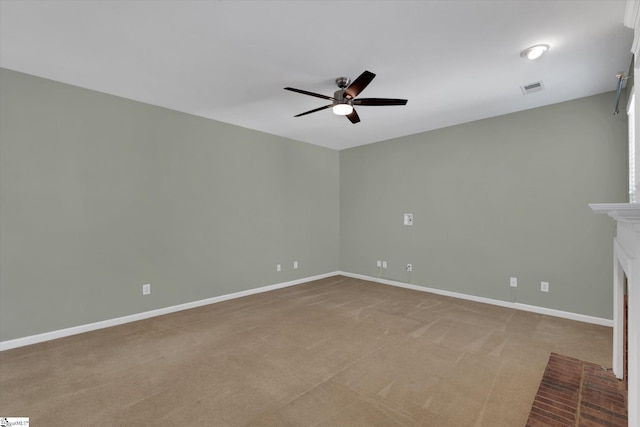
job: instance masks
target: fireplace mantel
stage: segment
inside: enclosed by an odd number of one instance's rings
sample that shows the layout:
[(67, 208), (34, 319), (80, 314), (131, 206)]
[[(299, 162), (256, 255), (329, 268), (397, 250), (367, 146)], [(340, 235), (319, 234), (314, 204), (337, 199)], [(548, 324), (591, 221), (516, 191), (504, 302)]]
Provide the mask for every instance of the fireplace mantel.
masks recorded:
[(640, 224), (640, 203), (616, 203), (614, 204), (589, 204), (589, 207), (596, 213), (605, 213), (620, 222), (628, 222)]
[(589, 206), (595, 213), (605, 213), (617, 221), (617, 232), (614, 240), (613, 315), (614, 330), (613, 335), (613, 372), (619, 378), (624, 377), (623, 356), (624, 335), (623, 318), (623, 305), (625, 290), (625, 276), (626, 278), (626, 292), (628, 300), (628, 328), (627, 332), (628, 344), (628, 419), (630, 427), (640, 425), (640, 285), (640, 204), (623, 203), (619, 204), (590, 204)]

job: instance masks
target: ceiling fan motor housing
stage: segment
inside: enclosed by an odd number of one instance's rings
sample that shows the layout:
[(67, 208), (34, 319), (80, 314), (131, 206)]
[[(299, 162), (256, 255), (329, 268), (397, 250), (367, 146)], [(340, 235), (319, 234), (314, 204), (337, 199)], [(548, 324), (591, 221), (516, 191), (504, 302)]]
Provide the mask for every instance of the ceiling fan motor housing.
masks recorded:
[(342, 104), (347, 104), (351, 105), (351, 99), (345, 97), (345, 89), (340, 89), (335, 92), (334, 93), (334, 97), (335, 101), (334, 101), (333, 105)]

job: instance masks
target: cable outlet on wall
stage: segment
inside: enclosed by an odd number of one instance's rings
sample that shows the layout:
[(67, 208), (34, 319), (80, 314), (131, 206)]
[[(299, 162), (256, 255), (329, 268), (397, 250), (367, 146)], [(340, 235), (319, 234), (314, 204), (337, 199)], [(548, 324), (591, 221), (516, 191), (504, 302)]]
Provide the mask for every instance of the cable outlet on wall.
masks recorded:
[(517, 277), (510, 277), (510, 287), (517, 287)]
[(412, 272), (412, 264), (407, 264), (406, 269), (407, 272)]
[(143, 284), (142, 287), (142, 294), (145, 295), (149, 295), (151, 291), (150, 284)]
[(545, 281), (541, 282), (541, 289), (540, 287), (541, 292), (549, 292), (549, 282), (543, 282)]
[(404, 225), (408, 225), (409, 226), (413, 225), (413, 214), (411, 213), (405, 213), (404, 216)]
[(279, 272), (281, 271), (281, 264), (277, 264), (276, 267), (276, 271)]

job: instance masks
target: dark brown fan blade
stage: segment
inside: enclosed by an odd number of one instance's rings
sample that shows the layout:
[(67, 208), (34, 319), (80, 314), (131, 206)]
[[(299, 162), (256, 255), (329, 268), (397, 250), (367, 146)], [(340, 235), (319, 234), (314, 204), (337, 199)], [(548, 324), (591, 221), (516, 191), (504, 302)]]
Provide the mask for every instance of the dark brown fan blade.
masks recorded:
[(346, 88), (345, 93), (345, 97), (352, 99), (356, 98), (369, 84), (373, 80), (376, 75), (366, 70), (358, 77)]
[(353, 105), (376, 106), (383, 106), (402, 105), (406, 105), (408, 100), (404, 99), (378, 98), (359, 98), (361, 99), (356, 99), (352, 101)]
[(355, 109), (353, 109), (353, 111), (349, 114), (346, 117), (354, 124), (355, 124), (361, 121)]
[(294, 117), (298, 117), (312, 113), (326, 109), (330, 107), (334, 104), (330, 104), (328, 105), (311, 110), (294, 116)]
[(307, 95), (329, 100), (335, 101), (336, 99), (332, 97), (303, 90), (293, 88), (289, 87), (286, 87), (283, 89), (287, 90)]

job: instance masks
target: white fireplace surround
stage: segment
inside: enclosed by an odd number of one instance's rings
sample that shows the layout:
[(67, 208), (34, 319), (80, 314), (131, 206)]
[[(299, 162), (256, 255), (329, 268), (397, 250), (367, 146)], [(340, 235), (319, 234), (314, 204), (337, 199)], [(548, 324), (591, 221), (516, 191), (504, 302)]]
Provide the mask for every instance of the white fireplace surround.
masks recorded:
[(640, 380), (639, 376), (640, 360), (640, 203), (624, 203), (622, 204), (590, 204), (591, 209), (597, 213), (606, 213), (617, 221), (617, 233), (614, 239), (613, 310), (613, 371), (617, 378), (623, 378), (624, 336), (623, 315), (625, 276), (627, 280), (628, 314), (628, 417), (629, 426), (640, 426)]

